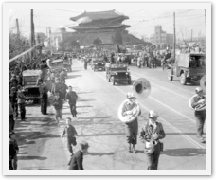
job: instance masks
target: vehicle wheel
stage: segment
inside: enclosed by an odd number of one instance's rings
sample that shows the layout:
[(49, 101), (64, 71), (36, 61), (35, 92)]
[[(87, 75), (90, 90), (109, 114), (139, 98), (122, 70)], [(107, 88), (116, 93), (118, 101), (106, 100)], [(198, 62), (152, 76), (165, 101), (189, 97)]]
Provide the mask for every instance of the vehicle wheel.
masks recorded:
[(185, 73), (182, 73), (180, 79), (181, 84), (184, 85), (187, 83), (187, 78)]
[(168, 80), (171, 81), (173, 80), (173, 77), (171, 73), (171, 69), (167, 70), (168, 72)]

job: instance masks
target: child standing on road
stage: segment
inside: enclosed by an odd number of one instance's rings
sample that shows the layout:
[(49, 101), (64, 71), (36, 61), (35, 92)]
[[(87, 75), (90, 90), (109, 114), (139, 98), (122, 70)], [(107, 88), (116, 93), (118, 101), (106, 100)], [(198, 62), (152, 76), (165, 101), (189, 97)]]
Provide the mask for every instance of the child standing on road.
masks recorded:
[(54, 98), (53, 105), (56, 111), (56, 119), (57, 125), (59, 122), (59, 118), (62, 119), (62, 113), (63, 101), (64, 100), (60, 99), (60, 94), (58, 93), (56, 93), (55, 100)]
[(71, 123), (71, 119), (72, 118), (68, 117), (66, 119), (66, 127), (65, 127), (61, 136), (62, 137), (63, 137), (65, 133), (67, 137), (67, 147), (69, 151), (71, 154), (72, 157), (73, 153), (72, 145), (75, 146), (76, 146), (77, 142), (76, 141), (76, 136), (78, 136), (77, 132), (75, 128)]

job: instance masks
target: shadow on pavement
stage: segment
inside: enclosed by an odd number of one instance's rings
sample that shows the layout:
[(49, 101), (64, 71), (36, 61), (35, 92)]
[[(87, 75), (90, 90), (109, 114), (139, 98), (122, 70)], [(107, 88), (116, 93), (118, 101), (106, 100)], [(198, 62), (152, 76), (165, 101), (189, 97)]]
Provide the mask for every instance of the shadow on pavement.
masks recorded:
[(76, 94), (85, 94), (94, 93), (92, 92), (80, 92), (78, 93)]
[(90, 107), (94, 107), (93, 106), (87, 105), (85, 106), (75, 106), (78, 108)]
[(204, 155), (206, 154), (206, 150), (205, 149), (201, 149), (187, 148), (184, 148), (180, 149), (168, 149), (163, 152), (161, 152), (161, 154), (165, 154), (169, 156), (191, 156)]
[(86, 155), (97, 156), (110, 155), (116, 154), (114, 153), (89, 153)]
[(80, 70), (72, 70), (72, 72), (80, 72)]
[(66, 78), (68, 79), (77, 78), (77, 77), (81, 77), (83, 75), (70, 75)]
[(34, 159), (43, 160), (48, 159), (46, 157), (38, 156), (18, 156), (18, 160), (33, 160)]
[(77, 101), (79, 102), (80, 101), (95, 101), (97, 99), (78, 99)]

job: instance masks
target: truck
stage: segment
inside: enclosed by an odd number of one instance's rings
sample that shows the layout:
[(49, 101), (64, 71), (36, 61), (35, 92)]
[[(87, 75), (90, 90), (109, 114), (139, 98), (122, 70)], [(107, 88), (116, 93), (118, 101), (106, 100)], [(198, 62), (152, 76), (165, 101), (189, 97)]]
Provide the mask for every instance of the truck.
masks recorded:
[(200, 81), (200, 80), (206, 73), (206, 54), (200, 53), (180, 53), (176, 58), (175, 62), (169, 67), (168, 72), (168, 80), (172, 81), (175, 76), (178, 77), (180, 77), (180, 81), (182, 85), (186, 85), (188, 82), (195, 81)]

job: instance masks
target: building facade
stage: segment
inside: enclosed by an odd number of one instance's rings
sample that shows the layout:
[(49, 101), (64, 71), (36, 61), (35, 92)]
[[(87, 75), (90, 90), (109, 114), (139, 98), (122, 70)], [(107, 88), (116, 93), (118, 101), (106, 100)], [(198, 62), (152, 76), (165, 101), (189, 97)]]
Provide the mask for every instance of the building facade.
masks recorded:
[(154, 33), (151, 37), (150, 39), (152, 44), (153, 43), (155, 45), (165, 46), (169, 46), (172, 47), (173, 45), (173, 34), (169, 34), (165, 31), (161, 29), (163, 28), (160, 26), (155, 26)]
[(144, 42), (129, 33), (126, 29), (131, 26), (121, 24), (125, 20), (130, 18), (119, 13), (115, 10), (108, 10), (110, 11), (88, 12), (84, 11), (83, 13), (75, 17), (71, 17), (70, 20), (74, 21), (78, 25), (74, 27), (69, 28), (75, 30), (75, 32), (69, 32), (64, 28), (60, 28), (56, 30), (49, 34), (50, 43), (53, 48), (53, 51), (68, 51), (73, 50), (77, 46), (89, 46), (93, 45), (98, 42), (103, 45), (114, 45), (118, 44), (122, 45), (131, 44), (140, 44)]

